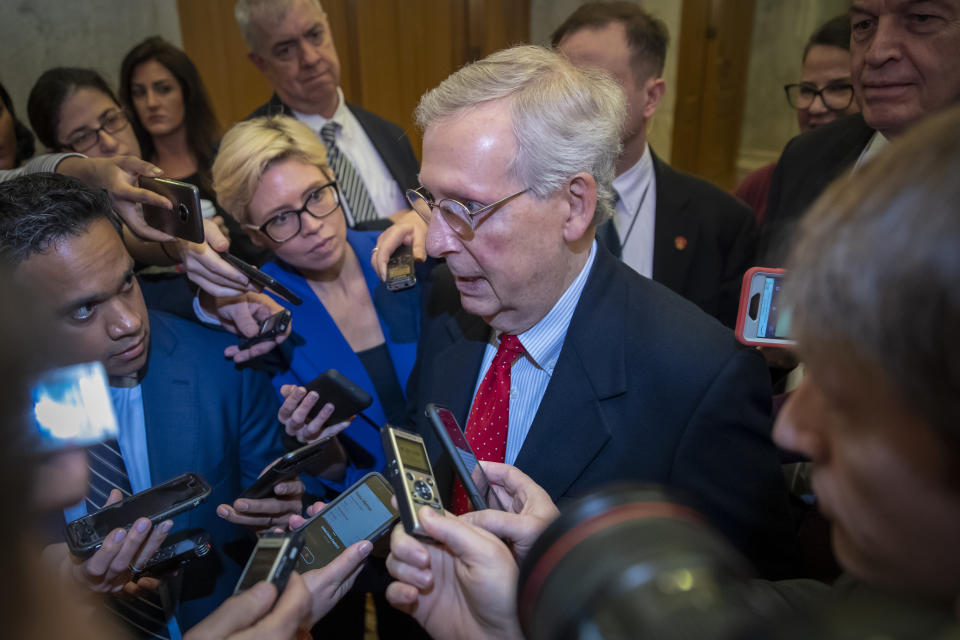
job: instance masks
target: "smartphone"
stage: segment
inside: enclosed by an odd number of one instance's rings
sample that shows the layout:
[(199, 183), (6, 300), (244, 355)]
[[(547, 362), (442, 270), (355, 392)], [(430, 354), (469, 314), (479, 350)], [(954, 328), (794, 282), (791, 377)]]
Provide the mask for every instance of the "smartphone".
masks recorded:
[(139, 187), (158, 193), (170, 201), (173, 206), (172, 210), (143, 204), (144, 218), (147, 224), (170, 235), (196, 243), (204, 243), (203, 214), (197, 187), (191, 184), (170, 179), (141, 176), (139, 180)]
[(270, 289), (280, 297), (294, 305), (301, 305), (303, 300), (284, 286), (271, 276), (254, 266), (247, 263), (233, 255), (226, 252), (222, 252), (218, 254), (227, 262), (246, 275), (249, 279), (262, 287)]
[(318, 465), (330, 452), (328, 446), (333, 436), (306, 445), (286, 454), (278, 461), (264, 472), (252, 485), (240, 494), (239, 498), (258, 499), (273, 497), (273, 488), (278, 483), (293, 479), (306, 469)]
[(238, 346), (242, 349), (247, 349), (262, 342), (272, 339), (286, 331), (289, 326), (292, 317), (292, 313), (289, 310), (285, 309), (265, 319), (260, 323), (258, 333), (256, 336), (243, 340)]
[(386, 288), (391, 291), (397, 291), (409, 288), (416, 284), (413, 253), (411, 245), (400, 245), (392, 254), (389, 259), (387, 265), (387, 269)]
[(139, 576), (161, 577), (180, 568), (195, 558), (203, 557), (209, 554), (211, 547), (209, 534), (201, 529), (189, 529), (169, 535), (165, 540), (164, 544), (158, 551), (154, 553), (140, 572)]
[(138, 518), (147, 517), (155, 524), (198, 506), (211, 493), (211, 487), (196, 473), (186, 473), (144, 491), (128, 497), (122, 501), (102, 508), (98, 511), (68, 523), (66, 527), (66, 540), (71, 553), (80, 558), (88, 556), (97, 550), (111, 531), (117, 528), (129, 528)]
[(450, 459), (474, 509), (479, 510), (490, 507), (500, 510), (504, 510), (465, 435), (452, 412), (444, 406), (428, 402), (425, 413), (444, 449)]
[(785, 273), (784, 269), (755, 267), (745, 272), (741, 292), (736, 329), (736, 338), (744, 344), (757, 346), (788, 347), (796, 344), (790, 337), (791, 309), (782, 305), (780, 299), (783, 280)]
[(334, 413), (327, 419), (327, 424), (336, 424), (358, 414), (372, 404), (373, 400), (370, 394), (334, 369), (329, 369), (306, 385), (306, 391), (316, 391), (319, 396), (318, 401), (307, 415), (307, 421), (312, 420), (327, 402), (334, 404)]
[(438, 489), (422, 438), (414, 433), (385, 425), (381, 430), (381, 436), (386, 457), (387, 474), (396, 495), (401, 520), (407, 533), (420, 539), (433, 540), (422, 527), (417, 511), (424, 505), (431, 507), (441, 514), (444, 510), (439, 498)]
[(276, 586), (278, 595), (283, 592), (291, 572), (294, 568), (303, 543), (303, 536), (298, 532), (283, 533), (270, 531), (262, 534), (243, 571), (234, 592), (235, 595), (252, 587), (261, 581), (268, 581)]
[(32, 409), (30, 420), (34, 426), (30, 439), (40, 453), (52, 452), (68, 448), (86, 446), (118, 437), (118, 426), (108, 388), (107, 373), (100, 362), (91, 362), (55, 369), (44, 373), (31, 389)]
[(300, 573), (323, 567), (334, 559), (347, 547), (362, 540), (376, 541), (389, 532), (398, 519), (398, 513), (391, 503), (394, 492), (385, 478), (379, 473), (373, 472), (366, 475), (328, 504), (317, 514), (303, 525), (299, 530), (305, 536), (296, 569)]

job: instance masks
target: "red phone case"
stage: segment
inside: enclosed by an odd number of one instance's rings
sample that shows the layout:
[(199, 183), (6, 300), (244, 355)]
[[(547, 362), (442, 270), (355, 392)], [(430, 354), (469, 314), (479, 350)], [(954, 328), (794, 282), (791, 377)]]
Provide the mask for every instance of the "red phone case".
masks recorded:
[(767, 342), (758, 342), (745, 337), (743, 333), (746, 315), (749, 305), (751, 283), (754, 275), (759, 274), (785, 274), (785, 270), (781, 268), (763, 267), (752, 267), (746, 271), (743, 277), (739, 302), (735, 332), (736, 339), (742, 343), (751, 346), (780, 346), (778, 345), (772, 345)]

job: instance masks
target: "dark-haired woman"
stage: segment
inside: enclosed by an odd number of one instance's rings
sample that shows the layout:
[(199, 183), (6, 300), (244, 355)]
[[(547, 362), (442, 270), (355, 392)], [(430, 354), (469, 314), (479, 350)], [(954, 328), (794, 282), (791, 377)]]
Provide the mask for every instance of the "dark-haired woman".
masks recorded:
[(8, 170), (19, 166), (26, 160), (33, 156), (34, 150), (34, 138), (32, 132), (16, 118), (11, 98), (1, 83), (0, 86), (0, 137), (0, 170)]
[(166, 176), (196, 185), (199, 189), (205, 217), (221, 216), (230, 232), (231, 252), (248, 261), (261, 264), (269, 253), (255, 247), (235, 222), (217, 206), (211, 186), (211, 169), (220, 132), (220, 127), (197, 69), (186, 53), (158, 36), (153, 36), (135, 46), (125, 57), (121, 66), (119, 96), (129, 115), (144, 158), (160, 167)]

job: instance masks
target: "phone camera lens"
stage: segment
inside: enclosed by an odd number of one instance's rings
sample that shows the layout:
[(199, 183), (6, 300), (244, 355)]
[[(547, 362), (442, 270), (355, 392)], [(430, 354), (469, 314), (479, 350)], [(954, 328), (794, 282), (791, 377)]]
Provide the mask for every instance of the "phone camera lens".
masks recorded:
[(189, 211), (185, 205), (181, 203), (178, 206), (178, 211), (180, 222), (184, 223), (188, 220), (189, 216)]

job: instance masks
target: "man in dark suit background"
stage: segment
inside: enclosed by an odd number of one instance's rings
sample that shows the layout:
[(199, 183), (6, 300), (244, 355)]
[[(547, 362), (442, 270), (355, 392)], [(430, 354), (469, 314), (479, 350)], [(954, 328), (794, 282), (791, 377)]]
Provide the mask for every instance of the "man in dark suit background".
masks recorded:
[(347, 203), (345, 210), (351, 226), (389, 216), (408, 207), (403, 195), (405, 189), (417, 187), (418, 164), (408, 138), (399, 126), (357, 106), (347, 104), (340, 88), (340, 64), (327, 17), (318, 0), (237, 0), (235, 14), (239, 26), (250, 48), (249, 58), (271, 83), (275, 92), (269, 101), (253, 112), (250, 117), (281, 114), (295, 117), (314, 129), (327, 145), (329, 159)]
[(889, 0), (854, 0), (851, 5), (851, 79), (862, 112), (792, 139), (785, 148), (773, 176), (767, 212), (758, 249), (759, 260), (769, 266), (781, 264), (791, 246), (794, 225), (831, 182), (849, 169), (856, 169), (883, 148), (890, 139), (900, 135), (932, 113), (960, 102), (960, 73), (956, 65), (960, 44), (960, 0), (946, 0), (924, 3), (921, 11), (915, 3)]
[(463, 68), (423, 97), (416, 115), (425, 134), (421, 183), (434, 201), (412, 197), (414, 208), (428, 223), (426, 242), (428, 253), (447, 262), (436, 271), (409, 391), (411, 420), (427, 442), (441, 489), (450, 490), (453, 475), (422, 412), (429, 401), (450, 406), (481, 458), (516, 464), (557, 499), (571, 497), (610, 482), (630, 480), (663, 483), (689, 494), (709, 519), (771, 576), (783, 572), (790, 531), (784, 483), (769, 433), (770, 387), (763, 361), (756, 352), (739, 348), (731, 333), (691, 303), (626, 267), (595, 241), (595, 229), (610, 216), (620, 127), (624, 116), (623, 92), (604, 74), (578, 69), (557, 53), (538, 47), (515, 47)]
[(617, 174), (613, 186), (618, 196), (612, 220), (599, 228), (598, 237), (632, 269), (669, 287), (731, 327), (735, 325), (742, 274), (752, 265), (757, 234), (751, 212), (742, 202), (705, 181), (673, 170), (653, 153), (646, 140), (646, 128), (666, 90), (662, 75), (669, 35), (664, 24), (632, 2), (593, 2), (581, 6), (552, 33), (551, 42), (576, 65), (598, 67), (610, 73), (623, 87), (627, 101), (627, 112), (621, 137), (623, 148), (615, 166)]
[[(300, 511), (301, 482), (288, 483), (286, 495), (248, 502), (246, 513), (236, 508), (235, 499), (271, 463), (283, 453), (277, 401), (268, 377), (260, 371), (235, 369), (221, 354), (236, 338), (160, 312), (148, 314), (133, 271), (133, 262), (108, 216), (110, 200), (76, 180), (55, 174), (35, 174), (9, 181), (0, 186), (0, 261), (11, 267), (14, 280), (37, 294), (37, 311), (50, 326), (61, 364), (101, 360), (110, 378), (110, 393), (118, 419), (119, 439), (110, 444), (115, 456), (103, 461), (115, 470), (106, 476), (90, 457), (92, 487), (88, 501), (64, 512), (72, 520), (98, 508), (110, 493), (136, 493), (186, 472), (196, 472), (213, 487), (204, 504), (154, 528), (142, 517), (122, 539), (105, 541), (104, 548), (82, 563), (56, 551), (79, 586), (106, 593), (132, 589), (130, 568), (142, 568), (169, 531), (200, 527), (210, 534), (215, 553), (187, 567), (177, 621), (183, 630), (193, 625), (230, 595), (246, 556), (233, 559), (223, 552), (229, 545), (249, 544), (246, 530), (227, 521), (263, 526)], [(123, 610), (121, 615), (139, 620), (138, 626), (153, 628), (138, 617), (141, 610)]]

